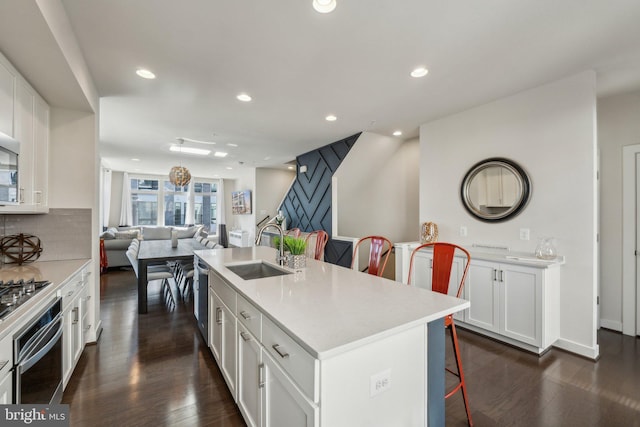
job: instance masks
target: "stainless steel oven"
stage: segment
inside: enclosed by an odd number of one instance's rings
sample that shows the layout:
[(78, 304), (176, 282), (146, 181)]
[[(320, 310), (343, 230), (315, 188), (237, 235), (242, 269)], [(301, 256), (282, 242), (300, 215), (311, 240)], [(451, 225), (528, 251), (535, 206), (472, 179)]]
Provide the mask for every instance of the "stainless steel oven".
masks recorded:
[(63, 331), (63, 322), (61, 306), (61, 298), (57, 298), (14, 336), (13, 343), (14, 355), (13, 378), (13, 404), (56, 404), (61, 402), (63, 387), (62, 373), (63, 347), (62, 335)]

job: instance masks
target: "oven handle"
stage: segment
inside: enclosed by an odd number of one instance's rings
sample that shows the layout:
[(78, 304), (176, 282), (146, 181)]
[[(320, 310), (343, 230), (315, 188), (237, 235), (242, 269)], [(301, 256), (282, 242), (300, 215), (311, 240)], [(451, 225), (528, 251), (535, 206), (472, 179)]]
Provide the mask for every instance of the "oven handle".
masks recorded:
[(62, 313), (58, 313), (44, 328), (39, 331), (27, 341), (20, 352), (21, 353), (16, 354), (16, 358), (15, 363), (18, 363), (33, 353), (34, 347), (38, 347), (43, 336), (47, 334), (51, 329), (56, 327), (56, 323), (61, 322), (62, 317)]
[(24, 360), (19, 363), (17, 368), (19, 373), (25, 372), (41, 359), (56, 343), (63, 333), (62, 322), (62, 317), (59, 317), (52, 325), (51, 327), (44, 330), (42, 334), (38, 334), (39, 337), (57, 326), (58, 329), (54, 336), (47, 342), (43, 344), (39, 342), (25, 357)]

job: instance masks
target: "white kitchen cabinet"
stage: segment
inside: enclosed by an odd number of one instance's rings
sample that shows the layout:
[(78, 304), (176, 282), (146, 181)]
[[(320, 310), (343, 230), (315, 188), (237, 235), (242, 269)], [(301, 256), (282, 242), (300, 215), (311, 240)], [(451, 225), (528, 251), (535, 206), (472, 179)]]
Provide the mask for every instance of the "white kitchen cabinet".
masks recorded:
[(11, 404), (13, 395), (12, 386), (12, 367), (13, 353), (12, 336), (8, 334), (0, 343), (0, 405), (5, 404)]
[[(210, 274), (209, 278), (210, 282), (209, 294), (210, 302), (212, 309), (210, 320), (210, 348), (220, 368), (224, 378), (235, 400), (236, 399), (237, 353), (236, 332), (235, 301), (235, 295), (230, 295), (223, 287), (227, 286), (214, 274)], [(225, 299), (232, 308), (225, 305)], [(218, 295), (216, 291), (220, 291), (223, 295)]]
[(496, 335), (491, 336), (531, 350), (540, 353), (550, 347), (559, 337), (559, 274), (557, 268), (552, 268), (506, 263), (500, 263), (478, 260), (472, 260), (466, 285), (468, 298), (471, 303), (465, 318), (465, 324)]
[(88, 294), (87, 285), (88, 273), (84, 270), (71, 277), (61, 290), (62, 298), (63, 328), (63, 381), (65, 388), (83, 351), (85, 342), (85, 335), (84, 322), (88, 320), (85, 315), (86, 299)]
[(15, 72), (12, 67), (8, 65), (8, 61), (0, 54), (0, 132), (12, 137), (14, 136), (14, 111), (15, 89), (15, 83), (16, 79)]
[[(48, 213), (48, 177), (49, 155), (49, 106), (37, 93), (24, 78), (20, 76), (4, 57), (0, 55), (0, 132), (3, 128), (9, 130), (7, 123), (11, 122), (11, 133), (2, 131), (11, 136), (20, 143), (18, 181), (19, 191), (18, 199), (20, 204), (0, 207), (0, 213)], [(11, 80), (12, 72), (15, 77)], [(7, 112), (11, 106), (11, 113)], [(11, 102), (9, 107), (9, 97)]]
[[(472, 259), (461, 297), (470, 302), (470, 308), (454, 315), (457, 325), (525, 349), (540, 354), (552, 346), (559, 337), (560, 266), (564, 263), (564, 258), (560, 257), (553, 261), (538, 260), (531, 254), (509, 252), (505, 254), (471, 251)], [(424, 251), (416, 254), (413, 282), (415, 286), (430, 289), (432, 252)], [(406, 282), (409, 268), (409, 258), (413, 249), (420, 244), (416, 242), (396, 243), (396, 280)], [(456, 257), (449, 290), (452, 295), (454, 281), (458, 281), (464, 267), (464, 257)]]
[(32, 202), (36, 211), (41, 212), (48, 212), (48, 192), (49, 150), (49, 126), (50, 108), (46, 102), (36, 95), (34, 107), (34, 144), (33, 175)]
[(486, 185), (486, 205), (490, 207), (511, 207), (517, 201), (518, 187), (518, 182), (516, 176), (510, 171), (501, 167), (491, 167), (486, 169), (482, 173), (484, 174)]
[(275, 361), (271, 357), (268, 352), (263, 350), (262, 377), (264, 381), (262, 395), (262, 418), (261, 427), (312, 427), (317, 425), (319, 416), (318, 407), (310, 403)]
[(238, 327), (238, 373), (237, 396), (237, 403), (245, 421), (249, 427), (257, 427), (261, 425), (262, 400), (262, 369), (262, 357), (260, 344), (254, 336), (239, 322)]

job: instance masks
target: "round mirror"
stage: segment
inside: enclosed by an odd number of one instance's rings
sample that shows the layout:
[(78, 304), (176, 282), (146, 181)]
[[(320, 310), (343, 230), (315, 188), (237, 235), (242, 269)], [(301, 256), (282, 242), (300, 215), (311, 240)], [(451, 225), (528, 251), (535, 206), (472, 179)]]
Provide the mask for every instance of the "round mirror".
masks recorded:
[(513, 217), (523, 210), (530, 198), (531, 185), (528, 175), (519, 165), (512, 161), (502, 158), (490, 158), (475, 164), (467, 173), (462, 181), (461, 190), (462, 203), (469, 213), (480, 220), (491, 222), (498, 221), (503, 221)]

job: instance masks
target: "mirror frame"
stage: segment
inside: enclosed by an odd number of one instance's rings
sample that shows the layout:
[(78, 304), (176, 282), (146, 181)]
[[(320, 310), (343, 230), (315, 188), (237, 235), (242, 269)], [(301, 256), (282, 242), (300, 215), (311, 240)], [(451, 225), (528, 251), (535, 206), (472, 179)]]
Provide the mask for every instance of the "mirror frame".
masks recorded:
[[(520, 213), (528, 203), (531, 197), (531, 182), (529, 177), (522, 167), (513, 161), (505, 158), (496, 157), (483, 160), (473, 165), (465, 175), (460, 188), (460, 194), (463, 205), (469, 214), (482, 221), (489, 222), (496, 222), (505, 221), (514, 217)], [(470, 200), (469, 189), (471, 182), (479, 173), (488, 168), (497, 166), (505, 168), (514, 174), (521, 189), (519, 200), (516, 201), (512, 207), (503, 212), (496, 214), (490, 214), (483, 212)]]

